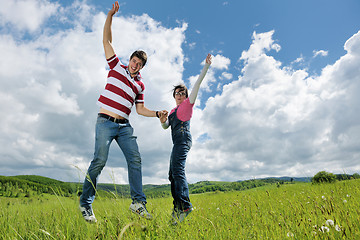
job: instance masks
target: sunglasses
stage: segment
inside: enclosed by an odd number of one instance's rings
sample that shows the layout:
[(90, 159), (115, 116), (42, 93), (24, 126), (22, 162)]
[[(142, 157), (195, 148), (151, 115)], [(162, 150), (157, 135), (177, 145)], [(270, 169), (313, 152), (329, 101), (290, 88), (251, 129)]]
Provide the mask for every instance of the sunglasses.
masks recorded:
[(182, 96), (186, 96), (186, 93), (184, 92), (175, 92), (176, 97), (177, 95)]

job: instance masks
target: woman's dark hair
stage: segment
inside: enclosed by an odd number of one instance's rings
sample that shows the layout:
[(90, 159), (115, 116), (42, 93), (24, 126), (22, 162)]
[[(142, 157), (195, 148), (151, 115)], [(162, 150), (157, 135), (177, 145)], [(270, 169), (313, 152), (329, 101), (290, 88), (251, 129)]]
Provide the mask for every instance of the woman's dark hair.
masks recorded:
[(130, 55), (130, 60), (135, 56), (139, 58), (143, 63), (142, 67), (144, 67), (147, 61), (147, 55), (144, 51), (140, 50), (136, 50), (138, 51), (133, 52), (131, 56)]
[(177, 89), (180, 89), (179, 92), (181, 91), (185, 91), (186, 97), (187, 99), (188, 95), (188, 91), (187, 87), (183, 84), (179, 84), (179, 85), (174, 86), (173, 92), (173, 96), (175, 99), (175, 93)]

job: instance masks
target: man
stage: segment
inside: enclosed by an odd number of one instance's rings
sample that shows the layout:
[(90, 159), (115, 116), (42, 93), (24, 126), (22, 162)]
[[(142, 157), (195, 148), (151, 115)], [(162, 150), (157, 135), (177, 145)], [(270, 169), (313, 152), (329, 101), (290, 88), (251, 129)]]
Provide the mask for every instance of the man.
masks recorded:
[(133, 136), (133, 129), (128, 120), (133, 104), (135, 103), (137, 113), (147, 117), (159, 117), (167, 113), (165, 110), (160, 112), (147, 109), (144, 105), (144, 85), (141, 79), (140, 71), (146, 63), (147, 59), (146, 53), (142, 51), (136, 51), (131, 55), (128, 67), (123, 65), (115, 54), (112, 44), (112, 35), (111, 28), (113, 15), (119, 10), (119, 5), (116, 1), (109, 12), (104, 26), (103, 37), (103, 44), (106, 58), (110, 68), (105, 88), (99, 98), (97, 103), (100, 107), (96, 125), (96, 133), (94, 157), (88, 169), (87, 176), (84, 182), (83, 188), (83, 192), (80, 198), (80, 209), (85, 220), (89, 222), (97, 222), (92, 209), (92, 204), (95, 198), (97, 179), (105, 165), (108, 157), (109, 148), (112, 140), (116, 140), (126, 159), (128, 167), (128, 176), (132, 201), (130, 206), (130, 210), (148, 219), (152, 218), (146, 208), (146, 197), (142, 189), (142, 181), (141, 158), (135, 136)]

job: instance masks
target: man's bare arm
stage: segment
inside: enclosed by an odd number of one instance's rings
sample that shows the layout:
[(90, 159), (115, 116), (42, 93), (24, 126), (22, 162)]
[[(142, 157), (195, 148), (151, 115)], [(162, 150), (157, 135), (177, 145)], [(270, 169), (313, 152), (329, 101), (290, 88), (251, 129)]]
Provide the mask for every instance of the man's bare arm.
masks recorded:
[(140, 115), (148, 117), (159, 117), (159, 118), (163, 116), (163, 114), (167, 114), (168, 112), (166, 110), (158, 111), (149, 110), (149, 109), (145, 107), (143, 103), (137, 103), (136, 106), (136, 112)]
[(113, 4), (112, 8), (108, 13), (105, 23), (103, 33), (103, 43), (105, 55), (106, 59), (108, 59), (115, 55), (115, 52), (112, 45), (112, 33), (111, 28), (113, 15), (119, 10), (119, 4), (117, 1)]

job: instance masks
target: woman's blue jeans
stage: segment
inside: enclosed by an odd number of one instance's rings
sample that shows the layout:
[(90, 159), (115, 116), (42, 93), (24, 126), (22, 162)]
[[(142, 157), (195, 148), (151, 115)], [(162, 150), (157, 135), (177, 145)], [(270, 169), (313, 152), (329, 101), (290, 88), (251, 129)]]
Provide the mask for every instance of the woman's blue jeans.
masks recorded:
[(187, 155), (191, 147), (191, 142), (180, 144), (174, 144), (170, 158), (170, 162), (169, 179), (171, 183), (171, 191), (174, 201), (173, 199), (174, 208), (180, 210), (185, 210), (192, 207), (189, 196), (189, 190), (187, 181), (185, 173), (185, 167)]
[(86, 178), (85, 179), (83, 187), (83, 192), (80, 198), (80, 204), (82, 207), (91, 205), (95, 198), (96, 187), (98, 178), (107, 161), (110, 145), (113, 140), (115, 140), (121, 149), (127, 162), (128, 170), (128, 177), (131, 197), (133, 201), (142, 202), (146, 203), (146, 198), (142, 188), (142, 179), (141, 158), (136, 140), (137, 136), (133, 136), (133, 129), (130, 123), (122, 124), (118, 124), (98, 116), (96, 126), (96, 133), (94, 157), (88, 169)]

